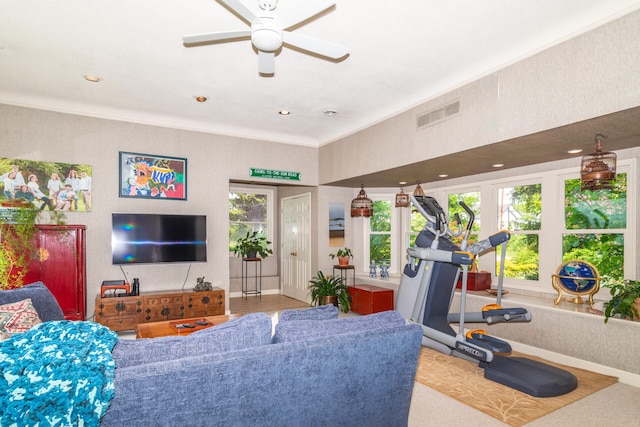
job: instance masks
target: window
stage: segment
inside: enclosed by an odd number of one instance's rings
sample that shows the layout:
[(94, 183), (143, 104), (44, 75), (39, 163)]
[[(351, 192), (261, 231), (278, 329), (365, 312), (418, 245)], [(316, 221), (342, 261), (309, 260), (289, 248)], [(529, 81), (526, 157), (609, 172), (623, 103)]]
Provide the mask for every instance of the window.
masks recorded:
[(394, 274), (398, 271), (399, 259), (399, 252), (397, 248), (400, 247), (399, 241), (402, 236), (401, 229), (397, 224), (398, 220), (398, 211), (406, 209), (395, 208), (395, 194), (368, 194), (373, 202), (374, 213), (364, 224), (363, 232), (364, 232), (363, 271), (369, 271), (369, 264), (372, 262), (379, 266), (384, 262), (389, 266), (388, 270), (390, 274)]
[[(575, 168), (564, 170), (552, 170), (539, 173), (476, 182), (471, 190), (468, 185), (430, 189), (429, 194), (447, 204), (450, 218), (458, 211), (457, 200), (463, 199), (471, 208), (479, 219), (482, 212), (482, 227), (474, 228), (472, 234), (484, 239), (501, 230), (508, 230), (511, 237), (506, 246), (505, 275), (505, 285), (517, 289), (537, 289), (544, 292), (553, 293), (550, 279), (562, 262), (573, 259), (585, 260), (596, 266), (602, 278), (627, 278), (634, 277), (638, 260), (635, 254), (637, 227), (636, 201), (631, 195), (636, 194), (637, 177), (634, 159), (618, 160), (618, 178), (612, 190), (580, 191), (579, 171)], [(499, 273), (502, 246), (498, 246), (492, 254), (488, 253), (479, 259), (483, 269)], [(412, 214), (410, 222), (406, 221), (404, 227), (406, 235), (412, 237), (406, 241), (413, 242), (424, 222), (417, 223), (418, 214)], [(467, 214), (461, 214), (462, 220), (466, 222)]]
[(563, 261), (578, 259), (587, 261), (596, 266), (601, 276), (617, 279), (624, 279), (624, 233), (627, 227), (627, 173), (619, 173), (612, 190), (580, 191), (580, 179), (565, 179), (564, 184), (564, 229), (562, 239)]
[(230, 187), (229, 194), (229, 250), (232, 252), (238, 239), (245, 236), (249, 232), (257, 231), (269, 238), (273, 234), (272, 219), (273, 215), (272, 211), (273, 191), (269, 189), (250, 188), (238, 187)]
[[(542, 184), (531, 184), (518, 186), (498, 188), (498, 205), (497, 210), (499, 228), (510, 232), (511, 237), (506, 247), (505, 272), (505, 278), (532, 280), (539, 280), (539, 256), (542, 206), (541, 201)], [(497, 254), (496, 271), (499, 271), (500, 253), (501, 247), (497, 247)]]
[(377, 200), (373, 202), (373, 214), (370, 219), (369, 242), (369, 254), (370, 260), (378, 265), (385, 261), (390, 263), (391, 257), (391, 243), (392, 237), (391, 233), (392, 229), (391, 214), (391, 203), (387, 200)]

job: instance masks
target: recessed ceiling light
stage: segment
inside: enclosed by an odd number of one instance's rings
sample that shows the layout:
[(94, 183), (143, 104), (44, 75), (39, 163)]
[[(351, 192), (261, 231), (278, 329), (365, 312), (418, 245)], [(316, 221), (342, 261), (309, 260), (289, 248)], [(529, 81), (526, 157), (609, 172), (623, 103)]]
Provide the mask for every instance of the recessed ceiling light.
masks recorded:
[(338, 114), (338, 111), (333, 109), (327, 109), (323, 111), (323, 114), (327, 116), (334, 116)]
[(497, 164), (493, 164), (492, 167), (496, 168), (500, 168), (504, 166), (504, 164), (500, 163), (495, 163)]
[(86, 80), (90, 82), (100, 82), (101, 80), (101, 78), (99, 76), (87, 74), (83, 76), (85, 80)]
[(201, 103), (206, 102), (208, 98), (205, 96), (195, 96), (196, 101)]
[(582, 149), (570, 149), (572, 150), (568, 150), (567, 153), (572, 154), (577, 154), (582, 152), (584, 150)]
[(405, 181), (401, 181), (400, 180), (399, 185), (405, 185), (408, 183)]
[(291, 114), (291, 112), (287, 110), (280, 110), (278, 114), (282, 116), (287, 116)]
[(439, 174), (438, 177), (440, 178), (444, 178), (448, 177), (448, 174)]

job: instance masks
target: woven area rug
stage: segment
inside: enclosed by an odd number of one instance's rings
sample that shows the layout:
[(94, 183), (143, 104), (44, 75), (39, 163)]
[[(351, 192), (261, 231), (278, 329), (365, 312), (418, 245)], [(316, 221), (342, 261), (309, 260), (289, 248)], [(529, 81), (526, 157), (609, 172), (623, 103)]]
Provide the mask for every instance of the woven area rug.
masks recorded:
[(617, 378), (563, 365), (552, 363), (533, 356), (524, 355), (513, 352), (512, 356), (523, 356), (559, 367), (572, 373), (578, 378), (578, 389), (560, 397), (537, 398), (484, 378), (484, 370), (478, 367), (476, 363), (443, 354), (433, 350), (423, 347), (419, 359), (416, 381), (493, 417), (513, 427), (519, 427), (589, 395), (617, 382)]

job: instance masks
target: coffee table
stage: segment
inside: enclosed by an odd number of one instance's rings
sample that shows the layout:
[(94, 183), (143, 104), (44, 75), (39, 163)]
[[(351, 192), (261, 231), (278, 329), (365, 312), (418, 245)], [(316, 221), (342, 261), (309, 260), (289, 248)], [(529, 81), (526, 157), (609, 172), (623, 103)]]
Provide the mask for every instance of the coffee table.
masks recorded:
[(182, 323), (194, 323), (195, 321), (204, 319), (211, 324), (212, 327), (226, 322), (229, 320), (242, 316), (242, 314), (231, 314), (229, 315), (223, 315), (203, 317), (188, 319), (180, 319), (176, 320), (155, 322), (139, 324), (138, 323), (136, 339), (145, 338), (155, 338), (167, 336), (185, 336), (202, 329), (191, 329), (187, 328), (183, 329), (177, 329), (171, 326), (171, 324)]

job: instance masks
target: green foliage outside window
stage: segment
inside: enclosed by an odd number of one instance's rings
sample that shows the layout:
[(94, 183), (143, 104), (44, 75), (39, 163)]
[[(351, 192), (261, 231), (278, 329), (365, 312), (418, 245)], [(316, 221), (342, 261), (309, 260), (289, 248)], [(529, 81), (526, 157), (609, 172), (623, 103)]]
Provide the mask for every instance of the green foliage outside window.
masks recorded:
[(391, 202), (383, 200), (378, 200), (373, 202), (374, 213), (370, 219), (370, 257), (372, 261), (378, 262), (382, 260), (391, 260)]
[(269, 237), (266, 234), (268, 225), (267, 218), (267, 195), (263, 194), (246, 193), (238, 192), (229, 192), (229, 251), (234, 252), (237, 240), (244, 237), (249, 233), (256, 231), (265, 237)]
[(621, 173), (617, 177), (612, 190), (580, 191), (580, 179), (565, 180), (565, 227), (567, 231), (574, 230), (588, 230), (593, 232), (585, 232), (567, 233), (563, 235), (563, 261), (575, 259), (585, 260), (595, 265), (601, 276), (616, 280), (624, 279), (624, 234), (612, 232), (610, 233), (596, 232), (600, 230), (622, 230), (626, 228), (626, 220), (627, 174)]
[[(511, 236), (506, 248), (507, 252), (505, 262), (505, 277), (510, 278), (529, 280), (539, 280), (539, 236), (538, 232), (541, 228), (541, 216), (542, 212), (541, 195), (541, 184), (532, 184), (519, 186), (500, 188), (498, 192), (499, 201), (498, 222), (501, 228), (510, 232)], [(499, 271), (500, 265), (501, 247), (498, 247), (496, 253), (496, 271)]]

